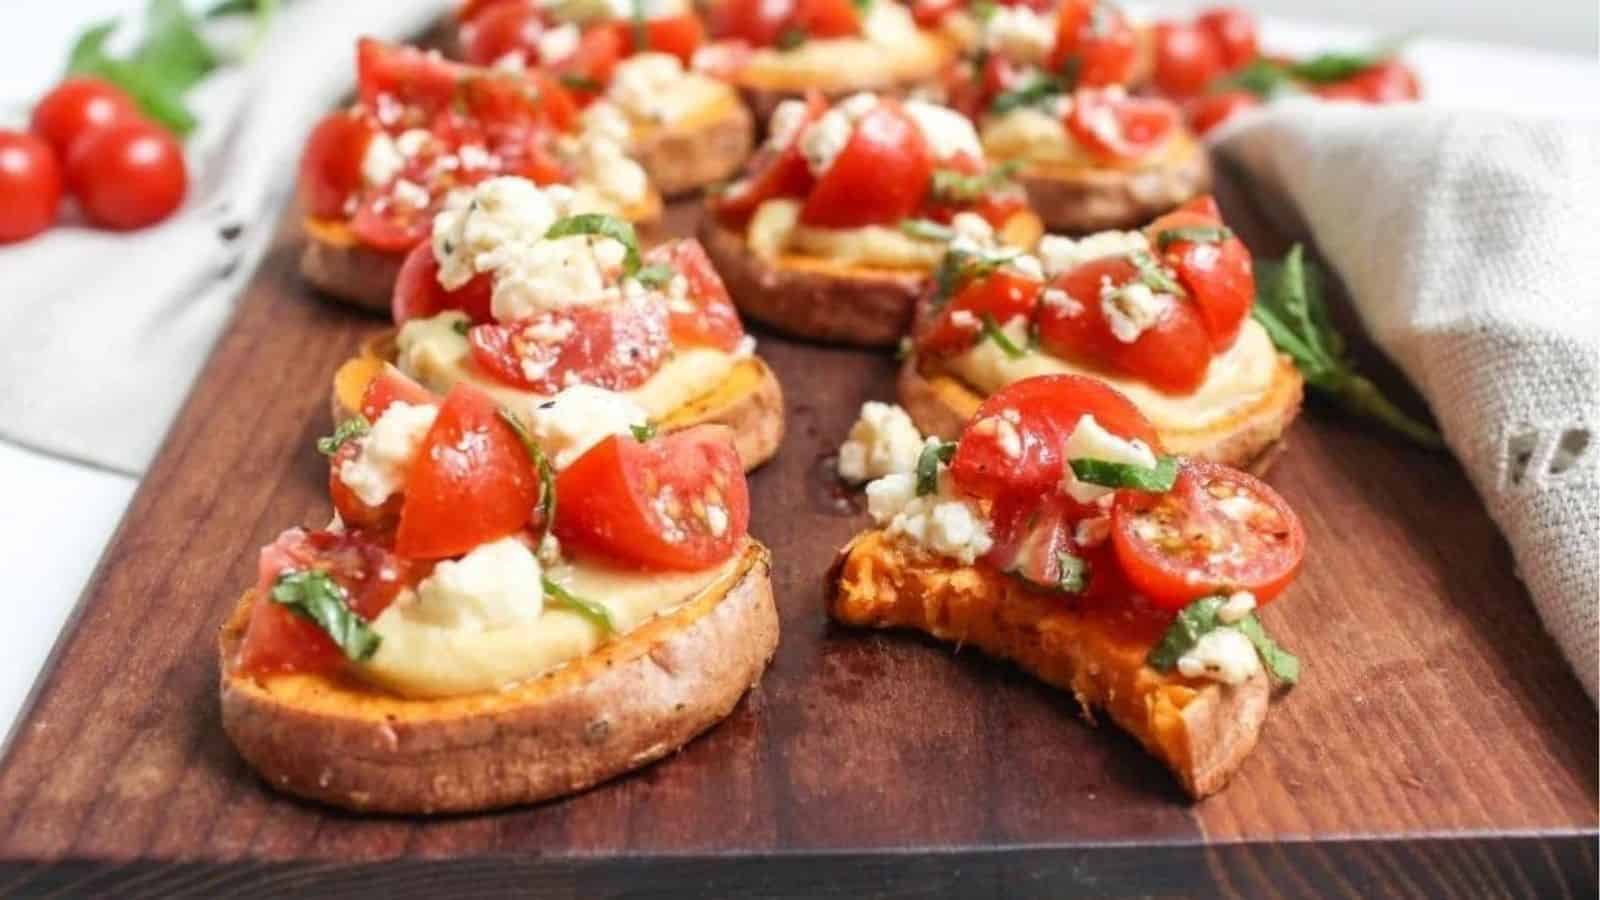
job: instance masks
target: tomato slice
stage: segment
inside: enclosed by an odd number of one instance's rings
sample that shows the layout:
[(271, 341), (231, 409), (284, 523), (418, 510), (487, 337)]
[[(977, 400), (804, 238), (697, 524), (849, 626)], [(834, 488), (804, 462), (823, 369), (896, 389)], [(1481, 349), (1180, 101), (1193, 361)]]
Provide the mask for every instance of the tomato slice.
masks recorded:
[(657, 246), (645, 254), (646, 265), (665, 264), (683, 276), (688, 284), (687, 298), (668, 298), (668, 329), (672, 343), (681, 346), (709, 346), (729, 353), (737, 348), (744, 333), (738, 314), (725, 286), (700, 243), (692, 238)]
[(403, 104), (418, 106), (430, 113), (448, 106), (454, 97), (458, 81), (465, 73), (466, 67), (446, 60), (436, 52), (427, 52), (411, 46), (398, 45), (364, 37), (357, 41), (357, 66), (358, 96), (361, 103), (369, 108), (376, 108), (379, 96), (386, 95)]
[(1237, 90), (1204, 95), (1194, 99), (1186, 105), (1185, 112), (1189, 127), (1196, 134), (1204, 136), (1242, 111), (1261, 106), (1261, 99), (1250, 91)]
[(1180, 394), (1195, 391), (1205, 378), (1211, 358), (1211, 342), (1202, 319), (1193, 304), (1178, 296), (1168, 303), (1160, 318), (1129, 343), (1115, 337), (1107, 320), (1101, 294), (1105, 284), (1120, 286), (1139, 280), (1138, 270), (1125, 257), (1093, 260), (1058, 276), (1051, 286), (1064, 291), (1073, 303), (1040, 303), (1036, 320), (1040, 344), (1049, 352), (1062, 358), (1084, 360), (1139, 378), (1157, 389)]
[[(582, 32), (577, 49), (563, 59), (544, 61), (562, 82), (569, 87), (574, 98), (583, 105), (598, 97), (609, 83), (616, 66), (626, 53), (628, 40), (621, 25), (592, 27)], [(592, 86), (580, 87), (579, 83)]]
[(374, 620), (419, 573), (417, 566), (389, 552), (377, 539), (357, 530), (342, 534), (291, 529), (261, 551), (256, 596), (236, 662), (243, 671), (258, 675), (292, 672), (326, 672), (339, 670), (346, 661), (341, 650), (317, 624), (269, 598), (279, 575), (287, 571), (325, 570), (345, 591), (351, 608), (366, 621)]
[(644, 383), (660, 368), (671, 348), (667, 313), (664, 305), (652, 299), (644, 299), (613, 307), (584, 306), (548, 312), (528, 320), (510, 324), (488, 323), (475, 326), (467, 333), (473, 362), (497, 381), (541, 394), (553, 394), (576, 381), (612, 390), (626, 390)]
[(794, 9), (793, 0), (726, 0), (712, 6), (714, 13), (713, 28), (719, 38), (737, 38), (757, 47), (773, 46), (789, 21)]
[(1179, 111), (1172, 102), (1158, 98), (1130, 97), (1118, 88), (1104, 90), (1082, 89), (1075, 93), (1073, 106), (1066, 123), (1072, 136), (1093, 154), (1109, 162), (1135, 161), (1157, 149), (1168, 139), (1179, 124)]
[(731, 224), (741, 223), (766, 201), (780, 197), (801, 197), (808, 193), (815, 181), (798, 146), (798, 135), (827, 110), (827, 103), (818, 92), (809, 92), (806, 98), (807, 109), (801, 124), (795, 130), (796, 139), (782, 147), (763, 146), (745, 167), (747, 174), (712, 199), (712, 206), (719, 218)]
[(859, 120), (848, 142), (811, 191), (799, 216), (806, 225), (828, 228), (854, 228), (877, 224), (895, 224), (915, 212), (926, 194), (933, 169), (933, 157), (919, 128), (897, 102), (885, 99)]
[(1077, 85), (1089, 87), (1125, 84), (1132, 75), (1137, 56), (1137, 38), (1126, 17), (1111, 4), (1092, 0), (1065, 0), (1058, 6), (1057, 39), (1050, 60), (1051, 71), (1073, 73)]
[(1302, 562), (1306, 540), (1302, 524), (1284, 499), (1266, 484), (1243, 472), (1201, 460), (1186, 460), (1172, 491), (1159, 495), (1130, 491), (1120, 492), (1113, 511), (1112, 536), (1119, 565), (1135, 589), (1163, 608), (1179, 609), (1196, 598), (1221, 591), (1249, 590), (1261, 606), (1275, 598), (1292, 581)]
[(642, 443), (630, 437), (612, 436), (595, 446), (558, 475), (556, 534), (564, 548), (601, 555), (626, 565), (649, 569), (699, 570), (723, 561), (743, 545), (749, 525), (749, 497), (743, 469), (726, 427), (702, 426), (660, 436)]
[(689, 65), (695, 52), (705, 40), (705, 28), (698, 16), (690, 11), (681, 15), (650, 19), (645, 22), (645, 34), (647, 48), (636, 47), (634, 38), (636, 33), (631, 23), (622, 31), (624, 42), (624, 55), (631, 55), (646, 49), (651, 52), (667, 53), (676, 56), (685, 66)]
[(480, 273), (456, 290), (448, 290), (438, 280), (439, 267), (430, 242), (425, 240), (411, 249), (403, 263), (397, 278), (391, 305), (394, 321), (398, 325), (415, 318), (428, 318), (447, 310), (459, 310), (466, 313), (473, 324), (492, 321), (491, 305), (492, 279), (488, 273)]
[[(1097, 379), (1073, 375), (1035, 376), (1017, 381), (989, 397), (978, 409), (960, 440), (950, 466), (951, 478), (962, 491), (981, 498), (1015, 497), (1026, 500), (1057, 492), (1065, 471), (1062, 447), (1083, 416), (1091, 414), (1104, 429), (1126, 439), (1139, 439), (1157, 451), (1161, 447), (1155, 430), (1129, 399)], [(973, 428), (975, 424), (992, 417), (1008, 422), (1019, 440), (1010, 448), (1003, 429)]]
[[(1234, 343), (1253, 302), (1255, 289), (1252, 258), (1248, 248), (1235, 236), (1219, 242), (1171, 241), (1158, 255), (1173, 270), (1200, 314), (1214, 351), (1222, 352)], [(1221, 227), (1220, 218), (1200, 211), (1193, 204), (1155, 220), (1145, 230), (1153, 247), (1159, 247), (1161, 233), (1175, 229), (1197, 227)]]
[(1249, 12), (1237, 7), (1217, 7), (1205, 11), (1197, 18), (1196, 24), (1209, 35), (1218, 48), (1222, 64), (1228, 72), (1243, 67), (1259, 56), (1257, 26), (1254, 18)]
[(363, 394), (360, 411), (369, 423), (375, 422), (394, 402), (403, 402), (411, 405), (438, 404), (439, 398), (391, 364), (386, 363), (381, 372), (368, 383)]
[(300, 193), (309, 213), (315, 218), (342, 219), (346, 216), (346, 205), (363, 185), (362, 167), (368, 144), (379, 131), (369, 118), (354, 111), (340, 111), (324, 116), (312, 129), (301, 157), (299, 168), (299, 183)]
[(811, 38), (829, 38), (848, 37), (861, 33), (861, 17), (857, 4), (851, 0), (796, 0), (794, 10), (789, 25)]
[(363, 244), (377, 250), (397, 254), (409, 251), (420, 242), (426, 241), (431, 232), (433, 204), (421, 207), (413, 206), (397, 198), (392, 190), (371, 193), (364, 197), (349, 224), (352, 234)]
[(1163, 22), (1155, 27), (1155, 83), (1162, 92), (1173, 97), (1190, 97), (1202, 93), (1224, 70), (1222, 50), (1212, 35), (1197, 25), (1177, 22)]
[(538, 62), (538, 42), (545, 29), (544, 20), (533, 0), (512, 0), (495, 4), (464, 20), (459, 32), (463, 58), (469, 62), (485, 66), (492, 65), (511, 53), (521, 52), (525, 61), (530, 64)]
[(436, 419), (422, 443), (407, 475), (395, 546), (401, 556), (417, 559), (436, 559), (464, 554), (477, 546), (519, 531), (527, 522), (540, 496), (540, 480), (528, 453), (511, 426), (500, 417), (496, 403), (481, 390), (461, 382), (446, 396)]
[(967, 283), (921, 330), (916, 340), (919, 351), (936, 354), (961, 352), (973, 346), (983, 336), (982, 323), (986, 317), (1002, 326), (1019, 316), (1031, 321), (1042, 285), (1038, 282), (1005, 269)]

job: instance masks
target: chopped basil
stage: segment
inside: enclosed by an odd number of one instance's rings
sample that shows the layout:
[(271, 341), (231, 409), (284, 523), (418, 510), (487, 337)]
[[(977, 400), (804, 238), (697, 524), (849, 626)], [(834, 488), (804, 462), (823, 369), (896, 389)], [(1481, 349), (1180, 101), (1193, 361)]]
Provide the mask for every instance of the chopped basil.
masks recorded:
[(558, 81), (562, 86), (571, 90), (594, 93), (602, 92), (603, 86), (593, 78), (577, 73), (563, 73), (558, 76)]
[(466, 319), (457, 319), (451, 322), (451, 329), (457, 334), (463, 337), (467, 335), (471, 327), (470, 321)]
[(1258, 618), (1252, 613), (1231, 624), (1223, 623), (1218, 617), (1218, 613), (1227, 600), (1222, 595), (1211, 595), (1192, 601), (1181, 611), (1146, 658), (1147, 664), (1159, 671), (1171, 671), (1176, 667), (1180, 658), (1195, 647), (1203, 636), (1219, 628), (1233, 628), (1250, 640), (1269, 675), (1277, 682), (1291, 685), (1297, 683), (1300, 673), (1299, 659), (1275, 643), (1266, 633)]
[(998, 324), (992, 314), (985, 312), (982, 316), (982, 328), (984, 336), (997, 344), (1005, 355), (1011, 359), (1022, 359), (1026, 354), (1025, 348), (1017, 346)]
[(544, 235), (547, 240), (577, 235), (597, 235), (614, 239), (625, 246), (624, 267), (624, 275), (631, 276), (638, 272), (641, 266), (641, 260), (636, 233), (632, 225), (621, 219), (601, 213), (584, 213), (566, 217), (555, 222)]
[(1015, 110), (1035, 105), (1042, 101), (1066, 92), (1068, 86), (1060, 79), (1042, 74), (1020, 87), (1002, 92), (996, 96), (989, 106), (989, 113), (996, 115), (1003, 115)]
[(982, 255), (963, 250), (947, 250), (934, 274), (935, 295), (934, 300), (936, 306), (949, 299), (967, 282), (987, 276), (1012, 259), (1017, 254), (1005, 255)]
[(363, 415), (357, 414), (351, 418), (343, 420), (336, 428), (332, 435), (318, 438), (315, 445), (317, 450), (324, 455), (332, 456), (348, 441), (365, 434), (370, 430), (370, 424)]
[(633, 53), (640, 53), (648, 51), (650, 46), (645, 0), (631, 0), (631, 25), (634, 44)]
[(1252, 93), (1264, 99), (1269, 99), (1281, 92), (1296, 90), (1293, 81), (1285, 71), (1282, 65), (1263, 59), (1257, 59), (1239, 70), (1212, 83), (1210, 90), (1214, 91), (1241, 90)]
[(1231, 626), (1250, 640), (1272, 678), (1280, 683), (1293, 685), (1298, 682), (1300, 673), (1300, 663), (1297, 657), (1280, 646), (1268, 635), (1257, 617), (1253, 614), (1249, 614)]
[(1020, 166), (1015, 160), (993, 166), (982, 173), (970, 174), (953, 169), (939, 168), (934, 170), (931, 177), (930, 190), (934, 197), (943, 202), (956, 205), (973, 203), (988, 193), (1007, 184)]
[(980, 23), (988, 21), (994, 14), (997, 8), (997, 4), (996, 0), (973, 0), (970, 7), (970, 11), (974, 18)]
[(270, 595), (272, 601), (287, 607), (293, 612), (317, 624), (352, 661), (363, 661), (372, 658), (382, 640), (349, 605), (345, 590), (328, 573), (318, 570), (298, 570), (283, 573), (277, 578)]
[(900, 232), (914, 239), (947, 242), (955, 236), (954, 230), (950, 227), (928, 219), (916, 218), (902, 219), (899, 225)]
[(542, 584), (545, 594), (551, 596), (600, 627), (608, 635), (614, 633), (616, 629), (608, 610), (601, 604), (573, 594), (547, 577), (542, 577)]
[(1058, 582), (1060, 590), (1075, 594), (1080, 593), (1086, 588), (1088, 581), (1088, 562), (1082, 558), (1068, 553), (1063, 552), (1056, 555), (1060, 571)]
[(870, 11), (875, 0), (852, 0), (853, 5), (859, 14), (864, 15)]
[(1140, 280), (1152, 290), (1168, 294), (1179, 295), (1183, 293), (1181, 285), (1147, 252), (1141, 250), (1131, 253), (1128, 257), (1138, 271)]
[(646, 288), (657, 289), (665, 287), (676, 273), (672, 266), (660, 263), (641, 267), (633, 276)]
[(956, 442), (945, 442), (934, 439), (924, 444), (916, 465), (916, 494), (921, 497), (936, 493), (938, 489), (938, 468), (940, 463), (948, 463), (953, 457), (957, 446)]
[(1381, 63), (1392, 51), (1382, 52), (1328, 52), (1287, 66), (1288, 73), (1299, 79), (1317, 84), (1328, 84), (1344, 81)]
[(654, 438), (657, 434), (657, 428), (653, 425), (648, 423), (643, 425), (631, 425), (630, 428), (631, 433), (635, 440), (641, 443), (646, 442)]
[(1255, 263), (1256, 297), (1251, 312), (1281, 352), (1289, 355), (1312, 388), (1334, 399), (1352, 413), (1379, 421), (1424, 447), (1437, 450), (1445, 445), (1435, 429), (1409, 416), (1385, 396), (1372, 381), (1354, 371), (1354, 362), (1347, 357), (1344, 338), (1331, 326), (1322, 289), (1323, 278), (1319, 269), (1304, 258), (1303, 248), (1296, 243), (1281, 262), (1259, 260)]
[(532, 438), (518, 418), (502, 406), (498, 411), (498, 415), (514, 432), (528, 454), (538, 474), (540, 481), (540, 510), (545, 534), (549, 534), (554, 526), (557, 502), (555, 469), (542, 449)]
[(1200, 226), (1165, 229), (1157, 234), (1157, 248), (1165, 251), (1172, 243), (1181, 242), (1204, 243), (1221, 243), (1234, 237), (1232, 231), (1225, 227)]
[(780, 31), (775, 41), (775, 46), (781, 50), (793, 50), (803, 45), (808, 41), (809, 36), (806, 30), (797, 26), (789, 26)]
[(1123, 488), (1155, 493), (1163, 493), (1173, 488), (1179, 469), (1177, 458), (1170, 456), (1160, 457), (1154, 468), (1093, 458), (1071, 459), (1070, 465), (1075, 477), (1081, 482), (1112, 488)]

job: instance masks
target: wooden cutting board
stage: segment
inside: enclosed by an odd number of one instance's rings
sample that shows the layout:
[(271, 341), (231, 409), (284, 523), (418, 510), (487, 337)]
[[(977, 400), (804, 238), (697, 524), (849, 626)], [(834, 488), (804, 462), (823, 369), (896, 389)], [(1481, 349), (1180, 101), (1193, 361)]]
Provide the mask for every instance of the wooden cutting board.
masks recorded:
[[(312, 441), (328, 430), (328, 378), (360, 340), (386, 324), (319, 299), (296, 276), (297, 232), (291, 217), (243, 299), (70, 621), (0, 762), (0, 893), (270, 895), (313, 889), (428, 897), (500, 889), (567, 895), (919, 895), (933, 890), (995, 896), (1245, 894), (1595, 896), (1597, 713), (1541, 628), (1509, 553), (1457, 465), (1312, 403), (1269, 478), (1303, 515), (1311, 547), (1299, 585), (1264, 615), (1270, 629), (1305, 661), (1304, 683), (1277, 702), (1258, 750), (1223, 794), (1196, 805), (1125, 735), (1086, 723), (1070, 699), (1007, 668), (909, 635), (853, 632), (828, 625), (821, 608), (821, 576), (835, 549), (865, 523), (860, 504), (835, 486), (830, 458), (863, 400), (892, 398), (892, 359), (759, 335), (786, 392), (789, 435), (778, 458), (753, 476), (754, 533), (771, 546), (784, 636), (770, 671), (727, 721), (673, 757), (576, 797), (504, 813), (434, 819), (358, 817), (277, 796), (249, 773), (219, 730), (214, 636), (223, 615), (255, 574), (256, 550), (286, 526), (326, 522), (325, 466)], [(1283, 250), (1255, 210), (1225, 192), (1227, 211), (1259, 253)], [(678, 206), (667, 229), (685, 234), (696, 212)]]

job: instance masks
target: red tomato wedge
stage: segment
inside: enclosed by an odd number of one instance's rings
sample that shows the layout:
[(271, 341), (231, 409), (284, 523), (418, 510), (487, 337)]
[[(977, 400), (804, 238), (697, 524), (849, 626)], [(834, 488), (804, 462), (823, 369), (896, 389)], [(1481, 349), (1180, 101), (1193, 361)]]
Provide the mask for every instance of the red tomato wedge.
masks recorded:
[(357, 41), (357, 76), (359, 101), (369, 108), (376, 108), (380, 96), (385, 95), (403, 104), (419, 106), (430, 111), (447, 107), (454, 98), (458, 82), (465, 73), (465, 66), (446, 60), (437, 53), (363, 37)]
[(1178, 126), (1180, 117), (1177, 107), (1169, 101), (1158, 98), (1131, 97), (1116, 89), (1106, 90), (1078, 90), (1074, 96), (1073, 107), (1066, 124), (1072, 136), (1093, 154), (1109, 162), (1138, 160), (1161, 146)]
[(799, 219), (807, 225), (828, 228), (854, 228), (877, 224), (895, 224), (914, 213), (926, 194), (933, 169), (933, 157), (918, 126), (895, 100), (883, 100), (857, 122), (850, 139), (807, 197)]
[(645, 265), (664, 264), (681, 274), (688, 283), (687, 298), (668, 298), (668, 329), (672, 343), (681, 346), (707, 346), (727, 352), (736, 349), (744, 333), (738, 314), (725, 286), (698, 240), (685, 239), (658, 246), (645, 253)]
[(1221, 48), (1209, 33), (1197, 25), (1169, 22), (1158, 24), (1155, 29), (1155, 83), (1162, 93), (1175, 97), (1188, 97), (1200, 94), (1225, 70)]
[[(1252, 256), (1241, 240), (1232, 236), (1220, 241), (1175, 240), (1180, 229), (1223, 227), (1218, 217), (1203, 211), (1203, 205), (1192, 202), (1185, 207), (1161, 217), (1146, 227), (1146, 234), (1162, 261), (1173, 270), (1194, 304), (1205, 326), (1213, 351), (1220, 352), (1233, 345), (1253, 303), (1255, 290)], [(1167, 239), (1163, 248), (1163, 233)]]
[(861, 33), (861, 14), (854, 0), (795, 0), (794, 8), (789, 25), (811, 38), (829, 38), (848, 37)]
[(643, 383), (660, 368), (671, 348), (667, 311), (659, 302), (641, 301), (613, 307), (584, 306), (545, 313), (525, 321), (512, 324), (488, 323), (475, 326), (467, 333), (472, 359), (477, 366), (501, 383), (543, 394), (554, 394), (575, 380), (612, 390), (627, 390)]
[(526, 64), (538, 63), (538, 42), (545, 29), (545, 22), (533, 0), (512, 0), (493, 5), (466, 19), (460, 29), (460, 40), (463, 58), (469, 62), (485, 66), (492, 65), (511, 53), (521, 52)]
[(290, 529), (260, 552), (257, 594), (237, 659), (240, 669), (251, 674), (335, 671), (344, 664), (344, 654), (317, 624), (269, 598), (279, 576), (288, 571), (325, 570), (343, 589), (350, 607), (367, 622), (377, 617), (416, 576), (415, 565), (395, 556), (374, 539), (354, 530), (346, 534)]
[(1250, 91), (1234, 90), (1200, 96), (1189, 102), (1184, 108), (1189, 126), (1194, 133), (1203, 136), (1241, 112), (1262, 106), (1260, 98)]
[(428, 318), (447, 310), (459, 310), (466, 313), (473, 324), (492, 321), (491, 306), (492, 280), (488, 273), (480, 273), (456, 290), (447, 290), (438, 280), (439, 267), (430, 242), (425, 240), (411, 249), (401, 267), (392, 297), (391, 310), (395, 324), (399, 325), (415, 318)]
[[(1014, 383), (993, 394), (979, 407), (962, 437), (950, 465), (951, 478), (964, 493), (989, 499), (1009, 497), (1025, 500), (1056, 492), (1066, 470), (1061, 448), (1084, 415), (1092, 415), (1104, 429), (1126, 439), (1139, 439), (1158, 451), (1161, 445), (1153, 427), (1127, 398), (1097, 379), (1071, 375), (1034, 376)], [(1018, 433), (1020, 453), (1008, 453), (1000, 430), (974, 426), (991, 416), (1006, 422)]]
[(637, 47), (635, 39), (637, 32), (632, 23), (621, 23), (621, 32), (624, 42), (624, 55), (631, 55), (645, 50), (674, 55), (686, 66), (690, 64), (693, 55), (705, 39), (705, 29), (698, 16), (691, 12), (676, 16), (648, 19), (644, 26), (646, 47)]
[(1196, 598), (1221, 591), (1248, 590), (1263, 605), (1276, 597), (1291, 581), (1301, 565), (1306, 539), (1301, 522), (1284, 499), (1264, 483), (1246, 473), (1204, 461), (1186, 460), (1172, 491), (1159, 495), (1130, 491), (1120, 492), (1113, 511), (1112, 537), (1120, 567), (1135, 589), (1159, 606), (1177, 610)]
[(762, 146), (746, 166), (747, 174), (712, 199), (712, 207), (720, 219), (731, 223), (743, 222), (765, 201), (780, 197), (800, 197), (808, 193), (815, 181), (798, 146), (798, 135), (827, 110), (827, 103), (819, 93), (811, 92), (806, 96), (807, 114), (795, 131), (796, 139), (781, 148)]
[(364, 116), (353, 112), (343, 111), (330, 114), (321, 119), (311, 131), (301, 157), (299, 168), (299, 191), (310, 215), (320, 218), (341, 219), (346, 216), (346, 205), (362, 186), (362, 164), (368, 145), (377, 132), (376, 126)]
[(398, 521), (403, 500), (402, 494), (393, 494), (383, 503), (377, 506), (368, 505), (340, 478), (341, 469), (359, 455), (361, 444), (356, 441), (346, 441), (330, 460), (329, 477), (329, 495), (335, 510), (340, 519), (347, 527), (365, 529), (391, 530)]
[(724, 0), (712, 7), (714, 16), (714, 29), (718, 37), (740, 39), (754, 46), (763, 47), (774, 44), (793, 12), (793, 3), (788, 0)]
[(1055, 72), (1071, 72), (1077, 85), (1093, 87), (1126, 83), (1132, 74), (1137, 58), (1137, 38), (1126, 17), (1114, 5), (1096, 0), (1063, 0), (1057, 11), (1058, 19), (1056, 43), (1050, 59), (1050, 69)]
[(369, 423), (375, 422), (394, 402), (403, 402), (411, 405), (438, 404), (439, 398), (391, 364), (385, 364), (384, 368), (367, 386), (363, 394), (360, 411)]
[(1009, 271), (1002, 270), (968, 283), (923, 327), (916, 341), (919, 351), (931, 353), (953, 353), (968, 349), (981, 339), (983, 320), (988, 316), (999, 327), (1020, 316), (1031, 320), (1042, 285), (1038, 282)]
[(616, 66), (625, 55), (627, 41), (620, 27), (594, 27), (583, 32), (576, 50), (562, 59), (544, 61), (564, 84), (569, 88), (579, 101), (586, 103), (600, 95), (609, 83)]
[(1053, 589), (1060, 585), (1062, 576), (1061, 554), (1084, 557), (1075, 540), (1076, 522), (1087, 516), (1100, 514), (1099, 510), (1088, 508), (1056, 490), (1039, 495), (1002, 497), (993, 504), (991, 516), (994, 545), (984, 560), (1002, 571), (1014, 575), (1043, 589)]
[(613, 436), (599, 443), (559, 474), (557, 482), (558, 512), (554, 530), (564, 547), (646, 569), (699, 570), (725, 560), (743, 545), (748, 529), (749, 497), (743, 469), (726, 427), (702, 426), (657, 437), (642, 443), (629, 437)]
[(349, 224), (351, 231), (361, 243), (379, 251), (398, 254), (407, 252), (430, 236), (434, 205), (416, 207), (400, 201), (393, 193), (387, 191), (368, 195), (361, 202)]
[(1257, 27), (1254, 17), (1248, 12), (1236, 7), (1216, 7), (1203, 12), (1196, 20), (1196, 24), (1211, 37), (1218, 49), (1223, 66), (1228, 72), (1240, 68), (1257, 58), (1259, 53)]
[(540, 498), (539, 477), (526, 449), (511, 426), (500, 417), (495, 402), (481, 390), (463, 383), (456, 386), (446, 397), (408, 472), (394, 550), (406, 558), (433, 559), (456, 556), (522, 529)]

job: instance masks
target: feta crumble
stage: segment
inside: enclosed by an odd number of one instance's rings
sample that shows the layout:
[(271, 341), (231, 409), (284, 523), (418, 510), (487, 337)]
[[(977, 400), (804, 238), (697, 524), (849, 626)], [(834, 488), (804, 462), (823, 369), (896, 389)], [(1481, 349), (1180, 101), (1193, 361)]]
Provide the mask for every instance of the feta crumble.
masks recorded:
[(1172, 306), (1173, 298), (1169, 295), (1156, 293), (1142, 281), (1135, 281), (1119, 286), (1103, 285), (1101, 292), (1101, 307), (1108, 327), (1114, 338), (1123, 343), (1132, 343), (1162, 319)]
[(1153, 451), (1139, 439), (1126, 440), (1104, 429), (1092, 415), (1083, 415), (1062, 446), (1062, 454), (1067, 463), (1063, 468), (1062, 491), (1080, 503), (1090, 503), (1112, 493), (1114, 489), (1079, 481), (1070, 466), (1071, 460), (1094, 459), (1149, 468), (1157, 465), (1157, 459)]
[(866, 489), (869, 515), (891, 536), (902, 538), (914, 546), (933, 554), (948, 557), (969, 565), (992, 548), (993, 539), (982, 513), (972, 502), (955, 491), (946, 470), (941, 466), (937, 480), (937, 489), (933, 494), (918, 497), (916, 493), (916, 476), (912, 473), (893, 473), (869, 483)]
[(859, 416), (839, 450), (837, 467), (840, 478), (853, 483), (862, 483), (894, 473), (914, 472), (923, 444), (923, 438), (905, 411), (898, 405), (870, 401), (863, 404)]
[(538, 619), (543, 609), (542, 568), (534, 553), (516, 537), (506, 537), (479, 546), (458, 560), (441, 561), (417, 586), (415, 604), (410, 612), (417, 618), (443, 627), (484, 631), (532, 622)]
[(1103, 258), (1125, 256), (1138, 251), (1149, 251), (1150, 245), (1144, 234), (1138, 231), (1103, 231), (1078, 239), (1057, 235), (1044, 235), (1036, 248), (1046, 273), (1052, 277), (1091, 261)]
[(982, 146), (970, 120), (950, 108), (918, 100), (908, 100), (903, 105), (904, 110), (916, 124), (936, 159), (942, 161), (964, 155), (981, 162), (984, 158)]
[(633, 427), (647, 425), (648, 418), (644, 410), (623, 394), (590, 385), (580, 384), (565, 388), (553, 398), (536, 403), (530, 411), (530, 434), (558, 470), (566, 468), (601, 441), (613, 435), (628, 435)]
[(1192, 648), (1177, 660), (1178, 672), (1188, 678), (1207, 678), (1221, 683), (1236, 685), (1246, 681), (1260, 670), (1259, 656), (1248, 638), (1233, 628), (1221, 627), (1204, 634)]
[(369, 432), (361, 437), (358, 454), (339, 468), (338, 477), (365, 505), (379, 507), (403, 486), (404, 479), (418, 448), (434, 422), (438, 409), (432, 404), (413, 405), (400, 400), (390, 405), (372, 426)]

